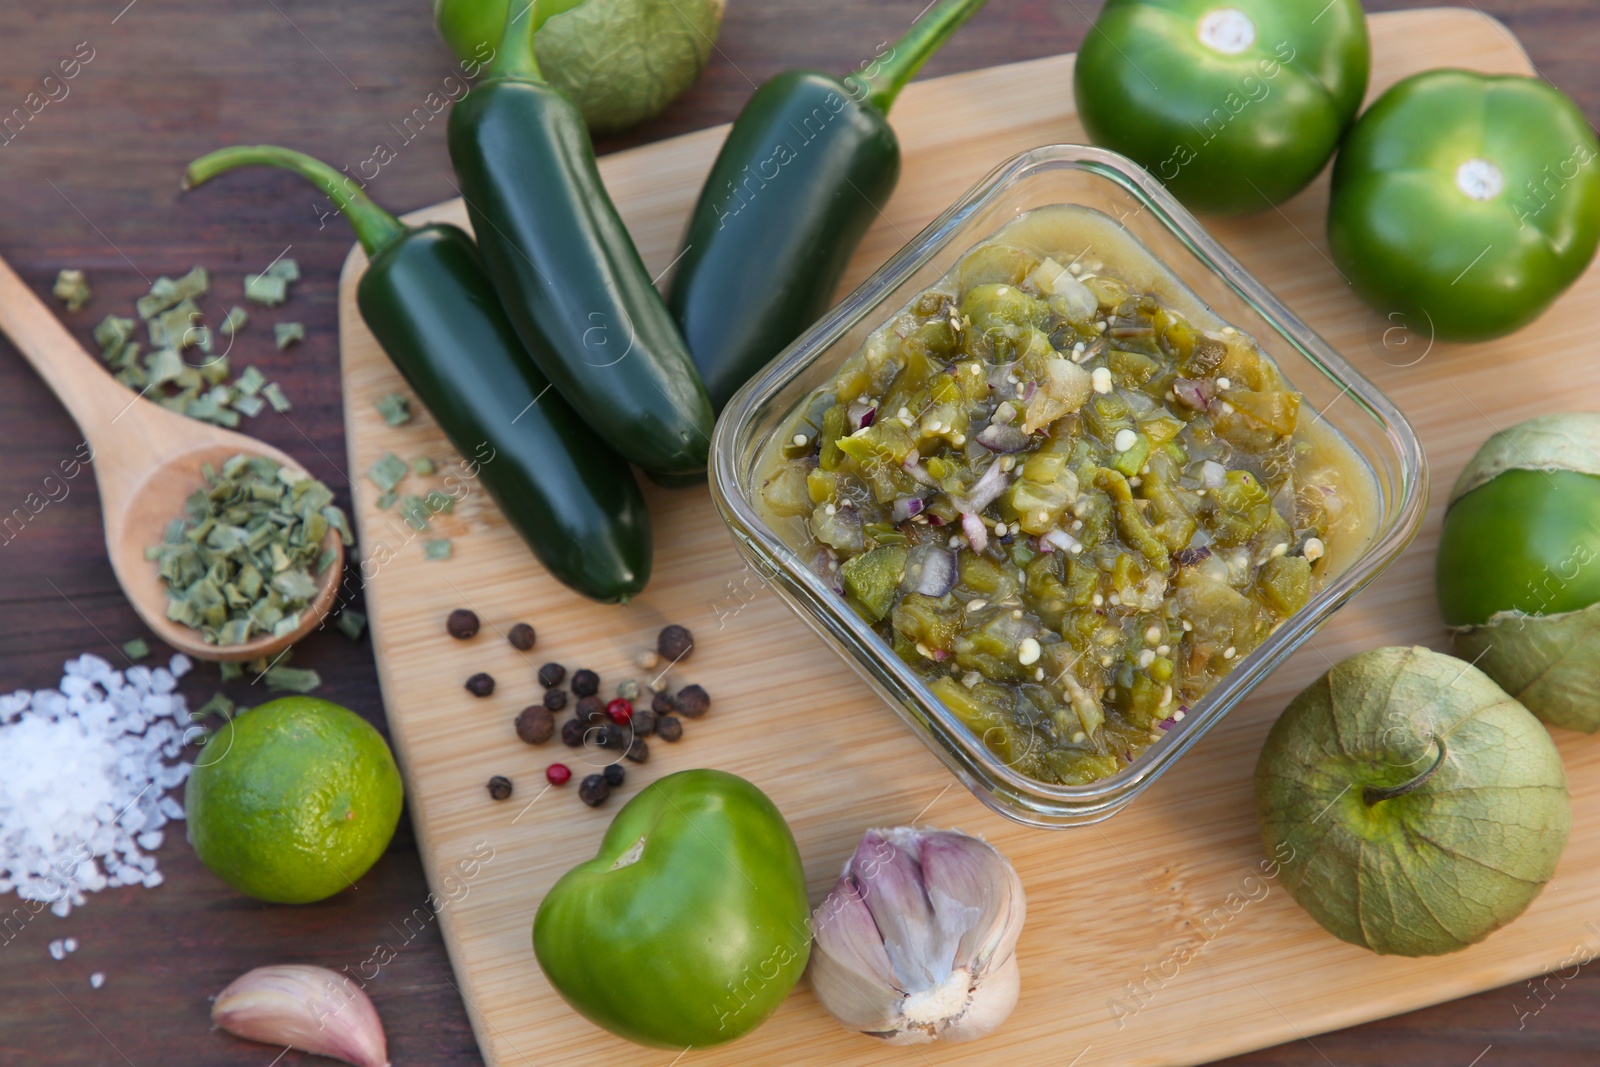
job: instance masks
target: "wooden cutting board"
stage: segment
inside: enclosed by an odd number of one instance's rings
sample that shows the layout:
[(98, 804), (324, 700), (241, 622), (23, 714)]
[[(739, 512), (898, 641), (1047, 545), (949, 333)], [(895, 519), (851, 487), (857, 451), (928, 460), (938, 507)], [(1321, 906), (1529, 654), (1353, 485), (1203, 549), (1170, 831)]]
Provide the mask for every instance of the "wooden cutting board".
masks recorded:
[[(1325, 935), (1262, 870), (1250, 778), (1266, 728), (1295, 692), (1341, 657), (1382, 644), (1447, 646), (1432, 595), (1431, 569), (1443, 496), (1470, 454), (1496, 428), (1551, 409), (1591, 406), (1600, 394), (1600, 363), (1591, 352), (1600, 277), (1594, 270), (1540, 322), (1510, 340), (1469, 349), (1406, 339), (1351, 297), (1325, 255), (1326, 176), (1281, 211), (1213, 226), (1224, 244), (1401, 406), (1423, 435), (1431, 461), (1436, 500), (1414, 547), (1130, 808), (1100, 826), (1055, 832), (1024, 828), (985, 810), (739, 559), (704, 490), (648, 492), (658, 547), (653, 585), (627, 608), (588, 604), (546, 576), (480, 489), (455, 468), (466, 498), (422, 535), (376, 507), (377, 488), (353, 473), (364, 574), (385, 701), (442, 927), (481, 1047), (490, 1065), (948, 1064), (971, 1059), (1034, 1065), (1194, 1064), (1404, 1011), (1543, 973), (1600, 951), (1600, 740), (1557, 731), (1573, 786), (1574, 836), (1553, 884), (1518, 923), (1463, 954), (1423, 961), (1381, 958)], [(562, 872), (590, 855), (619, 804), (662, 773), (704, 765), (743, 774), (768, 792), (790, 820), (804, 857), (813, 901), (823, 897), (864, 828), (922, 821), (984, 834), (1013, 860), (1027, 889), (1030, 914), (1019, 946), (1023, 999), (1007, 1026), (981, 1045), (898, 1050), (841, 1030), (802, 985), (762, 1029), (734, 1045), (684, 1054), (638, 1049), (595, 1028), (565, 1006), (544, 979), (530, 950), (530, 925), (541, 896)], [(1025, 148), (1086, 138), (1072, 107), (1071, 55), (914, 83), (893, 113), (906, 153), (901, 186), (851, 265), (845, 287), (856, 285), (990, 168)], [(715, 703), (676, 746), (651, 740), (652, 757), (604, 809), (586, 809), (571, 786), (542, 792), (544, 766), (559, 759), (589, 773), (559, 741), (534, 749), (515, 738), (513, 715), (540, 695), (533, 671), (546, 660), (600, 671), (607, 696), (665, 622), (691, 626), (700, 644), (671, 680), (704, 684)], [(669, 266), (689, 207), (726, 130), (720, 127), (608, 157), (600, 169), (653, 273)], [(408, 480), (408, 491), (440, 486), (456, 457), (426, 412), (398, 429), (384, 425), (373, 400), (407, 389), (358, 318), (353, 289), (366, 261), (357, 249), (343, 274), (343, 364), (351, 471), (366, 472), (385, 451), (436, 459), (442, 475)], [(1413, 72), (1443, 65), (1526, 73), (1531, 65), (1507, 29), (1483, 15), (1451, 8), (1374, 17), (1374, 93)], [(469, 643), (446, 637), (445, 616), (458, 606), (476, 610), (485, 630)], [(537, 627), (538, 647), (519, 654), (501, 636), (519, 619)], [(496, 694), (475, 700), (461, 686), (477, 670), (497, 676)], [(451, 537), (453, 560), (424, 561), (422, 539)], [(484, 783), (498, 773), (516, 782), (510, 801), (492, 802)], [(467, 224), (459, 200), (413, 216)]]

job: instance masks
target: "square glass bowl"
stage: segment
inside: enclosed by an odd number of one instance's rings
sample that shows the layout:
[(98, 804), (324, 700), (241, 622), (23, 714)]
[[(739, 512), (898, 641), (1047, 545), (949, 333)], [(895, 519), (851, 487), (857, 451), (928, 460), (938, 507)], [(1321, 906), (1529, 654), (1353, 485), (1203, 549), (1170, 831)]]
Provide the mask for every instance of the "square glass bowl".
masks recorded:
[[(1132, 801), (1336, 611), (1399, 555), (1416, 531), (1426, 506), (1427, 474), (1421, 442), (1395, 405), (1251, 276), (1152, 176), (1121, 155), (1094, 148), (1061, 145), (1040, 148), (1013, 158), (980, 182), (734, 396), (717, 424), (712, 447), (711, 487), (714, 499), (741, 552), (798, 615), (864, 678), (980, 800), (1013, 820), (1042, 827), (1065, 827), (1102, 821)], [(1117, 220), (1222, 319), (1256, 338), (1308, 404), (1339, 431), (1371, 469), (1376, 513), (1368, 546), (1154, 744), (1117, 774), (1083, 786), (1050, 785), (1025, 776), (1002, 762), (938, 700), (920, 677), (808, 567), (766, 522), (755, 504), (768, 443), (809, 395), (827, 382), (874, 330), (951, 269), (965, 252), (1026, 211), (1059, 203), (1093, 208)]]

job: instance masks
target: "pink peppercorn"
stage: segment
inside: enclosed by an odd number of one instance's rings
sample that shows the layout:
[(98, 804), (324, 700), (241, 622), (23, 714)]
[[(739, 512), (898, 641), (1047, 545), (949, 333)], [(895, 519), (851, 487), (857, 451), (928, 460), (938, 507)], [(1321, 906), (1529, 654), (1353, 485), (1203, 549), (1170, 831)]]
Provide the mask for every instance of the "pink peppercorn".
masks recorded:
[(618, 697), (609, 702), (606, 706), (607, 715), (618, 725), (626, 725), (630, 723), (633, 715), (632, 703), (626, 699)]
[(548, 781), (553, 785), (563, 785), (571, 779), (571, 771), (566, 765), (559, 763), (554, 763), (547, 768), (546, 775)]

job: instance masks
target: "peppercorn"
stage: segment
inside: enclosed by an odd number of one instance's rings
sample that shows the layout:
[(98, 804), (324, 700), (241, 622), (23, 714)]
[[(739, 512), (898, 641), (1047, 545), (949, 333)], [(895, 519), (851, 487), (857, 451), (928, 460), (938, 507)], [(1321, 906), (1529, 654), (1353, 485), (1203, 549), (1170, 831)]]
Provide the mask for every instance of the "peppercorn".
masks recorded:
[(610, 787), (603, 775), (599, 774), (593, 774), (584, 778), (579, 789), (579, 797), (587, 805), (591, 807), (598, 807), (606, 801), (610, 794)]
[(571, 771), (565, 764), (555, 763), (547, 767), (546, 776), (551, 785), (561, 786), (571, 779)]
[(636, 736), (629, 745), (624, 754), (625, 758), (636, 763), (645, 763), (649, 757), (648, 745), (643, 739)]
[(566, 707), (567, 695), (563, 690), (553, 688), (546, 691), (543, 698), (544, 706), (552, 711), (559, 711)]
[(570, 747), (583, 747), (587, 725), (582, 719), (573, 718), (564, 722), (561, 728), (561, 736), (563, 743)]
[(662, 629), (658, 637), (658, 653), (668, 661), (674, 663), (687, 659), (692, 652), (693, 647), (693, 639), (689, 630), (679, 625), (670, 625)]
[(668, 715), (658, 721), (655, 732), (658, 737), (667, 742), (676, 742), (682, 737), (682, 725), (681, 720), (674, 716)]
[(592, 696), (598, 693), (600, 680), (598, 675), (593, 670), (581, 669), (573, 673), (570, 686), (574, 694), (580, 697)]
[(660, 665), (661, 661), (659, 654), (654, 651), (647, 650), (636, 654), (634, 662), (640, 669), (648, 671), (654, 670)]
[(475, 696), (481, 698), (490, 696), (495, 690), (495, 679), (490, 675), (482, 671), (470, 677), (465, 684), (465, 688)]
[(605, 721), (607, 717), (605, 703), (596, 696), (588, 695), (578, 700), (575, 709), (576, 717), (586, 724), (591, 723)]
[(498, 775), (489, 779), (487, 786), (490, 796), (497, 801), (505, 800), (511, 796), (513, 789), (513, 785), (510, 779)]
[(609, 702), (606, 706), (606, 713), (614, 723), (621, 725), (627, 723), (631, 720), (633, 712), (632, 706), (629, 700), (619, 697)]
[(472, 638), (480, 631), (480, 620), (474, 612), (466, 609), (458, 609), (451, 612), (447, 620), (447, 631), (453, 638), (464, 640)]
[(538, 669), (538, 678), (541, 685), (548, 689), (559, 686), (564, 681), (566, 674), (565, 667), (558, 663), (546, 663)]
[(635, 710), (630, 723), (634, 736), (639, 737), (646, 736), (654, 732), (657, 724), (657, 715), (653, 710), (645, 708)]
[(677, 712), (677, 703), (670, 693), (660, 692), (654, 695), (650, 709), (658, 716), (671, 715)]
[(631, 702), (639, 698), (642, 689), (636, 680), (629, 679), (619, 684), (617, 688), (617, 696)]
[(676, 700), (679, 713), (688, 718), (697, 718), (705, 714), (710, 705), (710, 698), (706, 691), (699, 685), (690, 685), (681, 689), (677, 695)]
[(526, 708), (518, 715), (515, 721), (516, 731), (520, 739), (526, 743), (534, 745), (546, 743), (555, 733), (554, 717), (547, 707), (535, 705)]
[(621, 726), (613, 722), (606, 721), (600, 724), (595, 729), (598, 735), (594, 738), (596, 746), (613, 749), (622, 749), (626, 746), (628, 739)]
[(620, 786), (624, 783), (626, 775), (625, 770), (620, 764), (613, 763), (605, 766), (602, 773), (607, 785), (614, 788)]
[(536, 642), (536, 630), (527, 623), (519, 622), (512, 627), (507, 635), (508, 642), (519, 651), (527, 651), (533, 648)]

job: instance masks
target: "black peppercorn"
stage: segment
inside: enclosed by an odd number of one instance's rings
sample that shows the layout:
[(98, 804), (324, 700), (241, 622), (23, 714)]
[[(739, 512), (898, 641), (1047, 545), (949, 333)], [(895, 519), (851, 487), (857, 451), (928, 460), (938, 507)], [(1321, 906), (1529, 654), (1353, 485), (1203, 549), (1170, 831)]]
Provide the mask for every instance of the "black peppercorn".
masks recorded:
[(576, 703), (575, 712), (578, 719), (586, 723), (593, 723), (606, 721), (608, 717), (605, 710), (605, 702), (595, 695), (582, 696)]
[(598, 746), (606, 748), (620, 750), (626, 747), (629, 739), (628, 735), (621, 726), (614, 722), (608, 720), (598, 725), (598, 736), (594, 739)]
[(449, 635), (457, 639), (464, 640), (469, 639), (477, 634), (480, 628), (480, 622), (478, 616), (472, 611), (465, 609), (458, 609), (451, 612), (447, 620), (447, 631)]
[(624, 753), (625, 758), (636, 763), (645, 763), (649, 757), (648, 744), (641, 738), (635, 736)]
[(527, 651), (533, 648), (536, 642), (536, 633), (534, 628), (526, 623), (519, 622), (512, 627), (507, 635), (508, 642), (519, 651)]
[(710, 698), (706, 691), (699, 685), (689, 685), (680, 690), (675, 699), (680, 714), (689, 718), (697, 718), (705, 714), (710, 705)]
[(561, 711), (567, 704), (567, 693), (562, 690), (553, 688), (546, 691), (543, 698), (543, 705), (551, 711)]
[(598, 693), (600, 681), (599, 677), (595, 672), (585, 669), (581, 669), (573, 673), (571, 681), (571, 688), (573, 693), (580, 697), (592, 696)]
[(518, 715), (515, 721), (516, 731), (520, 739), (526, 743), (535, 745), (542, 744), (550, 739), (555, 731), (554, 719), (549, 708), (535, 705), (526, 708)]
[(693, 648), (693, 639), (689, 630), (679, 625), (670, 625), (662, 629), (658, 637), (658, 653), (670, 663), (676, 663), (688, 658)]
[(490, 796), (497, 801), (505, 800), (511, 796), (513, 789), (511, 780), (503, 776), (497, 775), (488, 780), (487, 787)]
[(682, 737), (682, 725), (681, 720), (674, 716), (664, 716), (658, 722), (656, 728), (656, 735), (666, 742), (676, 742)]
[(566, 671), (563, 665), (556, 663), (546, 663), (538, 669), (538, 677), (540, 684), (547, 688), (553, 688), (561, 685), (566, 676)]
[(677, 713), (677, 704), (673, 697), (665, 692), (655, 693), (652, 700), (651, 709), (658, 716), (668, 715)]
[(615, 788), (620, 786), (624, 783), (626, 775), (625, 770), (620, 764), (613, 763), (604, 767), (603, 776), (608, 786)]
[(576, 718), (565, 721), (561, 728), (561, 736), (563, 743), (571, 747), (583, 747), (587, 724), (581, 720)]
[(465, 684), (465, 688), (475, 696), (481, 698), (490, 696), (495, 690), (495, 679), (490, 675), (482, 671), (470, 677)]
[(610, 787), (603, 775), (599, 774), (593, 774), (584, 778), (579, 789), (579, 797), (587, 805), (591, 807), (598, 807), (606, 801), (610, 794)]
[(639, 709), (634, 712), (630, 721), (630, 725), (635, 736), (640, 737), (647, 736), (654, 732), (658, 718), (655, 712), (650, 709)]

